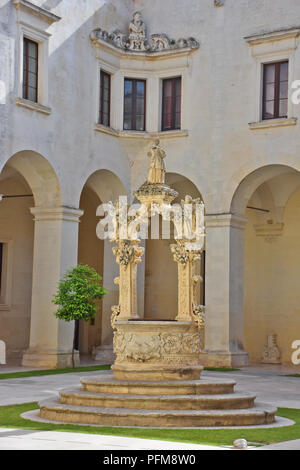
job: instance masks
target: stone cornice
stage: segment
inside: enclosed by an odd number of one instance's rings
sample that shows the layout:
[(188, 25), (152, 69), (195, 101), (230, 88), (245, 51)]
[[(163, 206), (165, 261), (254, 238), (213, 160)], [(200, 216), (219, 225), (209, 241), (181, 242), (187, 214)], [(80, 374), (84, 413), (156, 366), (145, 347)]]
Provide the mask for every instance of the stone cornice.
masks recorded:
[(180, 53), (189, 53), (194, 49), (199, 49), (199, 43), (194, 37), (184, 38), (180, 38), (176, 40), (169, 38), (167, 34), (163, 33), (159, 33), (151, 34), (148, 39), (146, 33), (146, 26), (143, 20), (140, 12), (136, 11), (133, 15), (132, 20), (129, 25), (129, 33), (128, 35), (118, 30), (109, 33), (101, 28), (98, 28), (92, 31), (90, 38), (94, 46), (103, 48), (109, 51), (119, 57), (132, 57), (143, 60), (146, 58), (151, 60)]
[(213, 228), (222, 228), (229, 227), (241, 230), (245, 230), (244, 229), (248, 221), (248, 219), (240, 215), (229, 213), (217, 213), (215, 214), (207, 214), (205, 217), (205, 223), (206, 227)]
[(264, 44), (262, 43), (271, 42), (277, 40), (290, 39), (299, 37), (300, 33), (300, 26), (296, 26), (298, 27), (294, 27), (267, 32), (257, 33), (243, 38), (251, 45)]
[(100, 38), (95, 38), (95, 30), (91, 35), (91, 40), (94, 46), (101, 49), (105, 50), (110, 53), (119, 58), (133, 59), (142, 61), (146, 60), (153, 61), (171, 57), (189, 55), (196, 50), (200, 46), (194, 47), (188, 46), (181, 48), (168, 49), (159, 51), (146, 52), (140, 51), (132, 51), (124, 49), (119, 48), (111, 44)]
[(84, 213), (82, 210), (73, 208), (63, 207), (46, 208), (42, 207), (34, 207), (29, 210), (34, 216), (34, 221), (63, 221), (74, 222), (78, 223), (80, 218)]
[(32, 3), (27, 0), (12, 0), (13, 5), (14, 5), (17, 10), (36, 15), (40, 17), (45, 21), (50, 24), (51, 24), (60, 20), (61, 18), (47, 10)]

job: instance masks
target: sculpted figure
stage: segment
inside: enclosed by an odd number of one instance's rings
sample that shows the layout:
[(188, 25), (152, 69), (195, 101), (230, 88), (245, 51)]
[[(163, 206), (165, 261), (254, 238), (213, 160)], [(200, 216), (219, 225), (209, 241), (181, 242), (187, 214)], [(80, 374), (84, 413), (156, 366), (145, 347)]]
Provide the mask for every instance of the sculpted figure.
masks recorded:
[(133, 15), (133, 19), (129, 26), (129, 32), (130, 30), (129, 39), (129, 44), (130, 42), (129, 49), (132, 50), (136, 50), (145, 51), (146, 49), (146, 44), (145, 46), (146, 38), (146, 29), (145, 24), (142, 19), (141, 13), (136, 11)]
[(148, 176), (148, 183), (153, 184), (165, 184), (165, 176), (166, 170), (165, 166), (164, 159), (166, 155), (165, 151), (159, 146), (159, 140), (157, 139), (152, 147), (150, 152), (147, 155), (151, 158), (149, 171)]

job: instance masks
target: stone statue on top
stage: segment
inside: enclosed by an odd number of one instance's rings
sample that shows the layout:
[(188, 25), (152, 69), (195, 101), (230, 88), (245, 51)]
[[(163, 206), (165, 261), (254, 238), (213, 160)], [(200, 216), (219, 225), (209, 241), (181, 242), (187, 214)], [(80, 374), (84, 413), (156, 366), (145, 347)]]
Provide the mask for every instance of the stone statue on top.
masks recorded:
[(160, 141), (157, 139), (153, 145), (152, 144), (151, 150), (147, 156), (151, 158), (149, 171), (147, 180), (149, 184), (165, 184), (165, 177), (166, 169), (164, 161), (166, 154), (164, 150), (159, 146)]

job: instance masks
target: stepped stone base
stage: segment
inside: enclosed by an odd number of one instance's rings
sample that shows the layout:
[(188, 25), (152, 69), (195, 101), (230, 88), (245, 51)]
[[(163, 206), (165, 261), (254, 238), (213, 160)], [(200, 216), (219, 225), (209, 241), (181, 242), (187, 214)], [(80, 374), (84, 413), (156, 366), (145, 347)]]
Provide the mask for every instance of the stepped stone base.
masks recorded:
[(143, 368), (136, 366), (131, 366), (129, 365), (123, 366), (116, 364), (111, 367), (114, 373), (114, 378), (122, 380), (148, 380), (152, 381), (167, 380), (176, 380), (180, 381), (185, 380), (198, 380), (203, 369), (203, 366), (184, 367), (172, 366), (174, 367), (166, 366), (159, 366), (153, 367), (152, 365), (148, 368), (143, 364)]
[(213, 378), (206, 378), (199, 380), (147, 381), (119, 380), (108, 374), (95, 376), (81, 379), (82, 388), (62, 391), (59, 399), (46, 400), (40, 403), (40, 417), (44, 419), (70, 423), (91, 424), (109, 426), (170, 427), (233, 426), (262, 425), (273, 423), (275, 418), (276, 409), (270, 406), (262, 404), (254, 404), (255, 396), (247, 393), (233, 393), (235, 381)]

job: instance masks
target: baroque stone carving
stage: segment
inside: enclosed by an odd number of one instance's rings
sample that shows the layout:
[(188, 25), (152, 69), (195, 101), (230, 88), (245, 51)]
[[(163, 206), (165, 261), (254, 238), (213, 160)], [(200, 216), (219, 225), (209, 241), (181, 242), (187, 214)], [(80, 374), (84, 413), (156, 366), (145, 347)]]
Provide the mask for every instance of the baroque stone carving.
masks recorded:
[(95, 29), (90, 36), (91, 40), (95, 45), (99, 44), (103, 41), (109, 43), (119, 49), (135, 52), (148, 53), (154, 53), (160, 51), (182, 49), (186, 48), (195, 49), (199, 47), (199, 43), (194, 37), (184, 38), (179, 38), (178, 40), (170, 39), (165, 33), (154, 34), (150, 35), (149, 43), (146, 36), (146, 27), (142, 17), (141, 13), (137, 11), (133, 14), (133, 18), (129, 25), (129, 34), (128, 36), (119, 30), (110, 33), (100, 28)]
[(113, 330), (115, 330), (115, 323), (120, 313), (120, 305), (116, 305), (111, 307), (112, 312), (111, 319), (111, 325)]
[(177, 240), (177, 243), (170, 246), (173, 257), (175, 262), (180, 263), (184, 268), (187, 264), (189, 262), (193, 263), (199, 259), (200, 259), (200, 251), (198, 250), (191, 250), (186, 241), (187, 240)]
[(129, 337), (126, 344), (126, 349), (125, 353), (126, 357), (134, 361), (139, 362), (144, 362), (148, 361), (152, 359), (159, 359), (161, 355), (160, 350), (160, 336), (151, 334), (141, 336), (132, 334)]
[(133, 333), (123, 333), (116, 324), (114, 335), (114, 351), (117, 355), (117, 361), (120, 362), (128, 361), (133, 362), (144, 362), (144, 363), (156, 361), (168, 363), (179, 362), (183, 363), (187, 361), (187, 357), (197, 355), (200, 351), (200, 338), (198, 333), (168, 333), (156, 334), (150, 333), (141, 335)]
[(133, 14), (133, 18), (129, 26), (129, 32), (130, 30), (129, 39), (129, 49), (132, 50), (147, 51), (146, 40), (146, 29), (145, 24), (142, 19), (141, 13), (137, 11)]
[(116, 257), (117, 263), (123, 266), (127, 267), (131, 263), (137, 264), (141, 261), (141, 257), (145, 250), (141, 247), (137, 246), (138, 241), (134, 240), (121, 240), (117, 246), (113, 248), (113, 252)]
[(198, 354), (200, 351), (200, 346), (199, 335), (197, 334), (192, 334), (194, 335), (188, 334), (183, 334), (182, 336), (181, 343), (182, 353), (187, 354)]
[(263, 357), (262, 363), (275, 364), (280, 364), (281, 354), (279, 349), (277, 345), (277, 338), (276, 334), (269, 334), (267, 338), (267, 344), (264, 346)]
[(121, 331), (115, 331), (114, 334), (113, 340), (113, 344), (114, 352), (117, 354), (123, 354), (126, 348), (126, 344), (125, 337), (124, 333)]
[(214, 0), (214, 6), (219, 7), (224, 6), (225, 0)]
[(205, 326), (205, 318), (206, 320), (205, 313), (205, 308), (203, 305), (199, 305), (193, 304), (193, 309), (192, 313), (194, 321), (196, 321), (198, 325), (199, 330), (204, 328)]

